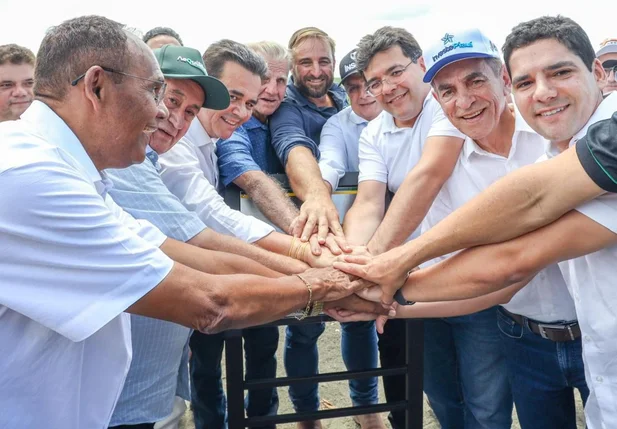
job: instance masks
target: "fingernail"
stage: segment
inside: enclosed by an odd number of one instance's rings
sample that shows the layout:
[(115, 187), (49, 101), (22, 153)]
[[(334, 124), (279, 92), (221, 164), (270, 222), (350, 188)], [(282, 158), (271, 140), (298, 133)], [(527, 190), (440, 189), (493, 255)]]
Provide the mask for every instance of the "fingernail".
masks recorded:
[(395, 317), (396, 315), (396, 311), (392, 310), (390, 310), (388, 314), (389, 317)]

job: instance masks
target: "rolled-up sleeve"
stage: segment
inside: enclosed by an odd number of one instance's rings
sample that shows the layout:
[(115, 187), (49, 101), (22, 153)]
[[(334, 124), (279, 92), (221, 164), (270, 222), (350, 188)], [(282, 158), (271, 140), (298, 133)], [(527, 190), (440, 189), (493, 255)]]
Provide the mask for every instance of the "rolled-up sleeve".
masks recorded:
[(81, 341), (89, 337), (123, 312), (161, 282), (173, 267), (173, 262), (156, 247), (167, 238), (148, 222), (137, 222), (115, 205), (109, 196), (107, 202), (94, 190), (93, 186), (65, 164), (46, 161), (12, 169), (2, 173), (2, 182), (7, 186), (0, 194), (0, 222), (1, 226), (0, 259), (0, 304), (31, 319), (73, 341)]
[(576, 151), (579, 159), (585, 171), (594, 182), (601, 188), (608, 192), (617, 193), (617, 112), (609, 119), (600, 121), (589, 127), (588, 131), (585, 137), (577, 141), (576, 146)]
[(330, 183), (332, 190), (337, 189), (339, 180), (343, 177), (348, 168), (347, 162), (348, 156), (340, 121), (339, 115), (333, 115), (326, 123), (322, 129), (319, 147), (321, 154), (319, 165), (323, 179)]
[(240, 126), (232, 135), (229, 139), (217, 142), (217, 151), (219, 171), (222, 182), (226, 187), (243, 174), (250, 171), (261, 171), (261, 169), (254, 159), (252, 153), (252, 145), (248, 134), (244, 128)]
[(231, 209), (208, 180), (201, 169), (195, 148), (192, 143), (185, 140), (180, 140), (173, 149), (160, 159), (162, 168), (161, 177), (167, 187), (182, 203), (187, 209), (196, 213), (205, 225), (220, 233), (237, 237), (247, 242), (252, 243), (264, 237), (274, 231), (273, 227), (251, 216), (247, 216), (236, 210)]
[(283, 166), (286, 167), (289, 152), (296, 146), (302, 146), (308, 148), (318, 160), (320, 156), (320, 152), (317, 145), (311, 138), (307, 136), (304, 127), (304, 119), (299, 107), (287, 102), (283, 102), (279, 108), (272, 116), (270, 120), (270, 127), (272, 144)]

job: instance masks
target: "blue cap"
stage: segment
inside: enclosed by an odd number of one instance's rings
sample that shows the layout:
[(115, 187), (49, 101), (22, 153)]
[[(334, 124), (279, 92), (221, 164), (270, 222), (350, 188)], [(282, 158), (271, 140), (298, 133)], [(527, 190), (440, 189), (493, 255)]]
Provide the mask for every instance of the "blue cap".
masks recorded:
[(471, 58), (500, 58), (499, 51), (496, 45), (492, 42), (478, 29), (469, 29), (452, 34), (447, 33), (441, 38), (439, 42), (432, 45), (429, 49), (425, 51), (423, 56), (427, 70), (423, 80), (426, 83), (431, 82), (435, 75), (443, 68), (449, 64), (458, 61)]

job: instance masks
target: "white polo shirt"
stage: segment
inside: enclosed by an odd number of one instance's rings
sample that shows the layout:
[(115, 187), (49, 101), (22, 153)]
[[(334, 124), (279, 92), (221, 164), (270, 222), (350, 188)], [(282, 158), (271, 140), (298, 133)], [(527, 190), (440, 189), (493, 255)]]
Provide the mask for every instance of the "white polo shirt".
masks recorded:
[(194, 119), (186, 136), (181, 139), (172, 149), (158, 158), (162, 168), (161, 177), (167, 187), (182, 203), (189, 210), (197, 213), (202, 222), (217, 232), (237, 237), (249, 243), (260, 240), (275, 230), (272, 226), (252, 216), (248, 216), (229, 207), (216, 189), (218, 182), (218, 171), (215, 142), (219, 139), (211, 138), (199, 121)]
[(0, 428), (27, 428), (100, 429), (107, 428), (115, 404), (121, 392), (131, 359), (130, 318), (124, 311), (162, 281), (174, 264), (158, 248), (167, 237), (146, 221), (137, 221), (117, 206), (106, 193), (111, 182), (99, 174), (80, 142), (65, 122), (43, 103), (35, 101), (19, 120), (0, 124), (1, 155), (0, 160), (0, 303)]
[[(452, 125), (443, 112), (439, 104), (430, 91), (424, 101), (423, 107), (413, 127), (400, 128), (396, 126), (392, 115), (386, 111), (382, 111), (379, 116), (369, 123), (361, 134), (359, 142), (359, 173), (358, 182), (373, 180), (387, 184), (389, 190), (395, 193), (407, 175), (415, 166), (421, 158), (426, 139), (433, 136), (449, 136), (463, 139), (466, 137)], [(412, 238), (418, 236), (420, 231), (420, 227), (409, 237)]]
[(343, 177), (346, 172), (355, 172), (359, 171), (359, 161), (358, 152), (359, 140), (361, 133), (367, 125), (369, 121), (356, 114), (351, 106), (344, 109), (328, 119), (321, 131), (319, 148), (320, 154), (319, 165), (323, 179), (329, 182), (333, 190), (337, 189), (339, 180)]
[[(470, 138), (466, 137), (459, 159), (450, 177), (443, 186), (422, 224), (422, 232), (425, 232), (502, 177), (519, 168), (534, 163), (545, 150), (547, 141), (532, 130), (517, 112), (515, 119), (515, 128), (510, 151), (507, 158), (484, 150)], [(531, 282), (514, 296), (508, 304), (502, 305), (509, 311), (541, 322), (568, 321), (576, 320), (575, 307), (558, 266), (554, 263), (537, 274)], [(425, 264), (430, 265), (448, 257), (444, 256)]]
[[(589, 255), (558, 263), (574, 299), (582, 335), (586, 379), (590, 393), (585, 409), (586, 421), (588, 429), (610, 429), (617, 428), (617, 279), (616, 275), (617, 245), (603, 249)], [(576, 208), (576, 210), (617, 234), (617, 194), (606, 194)], [(585, 135), (589, 127), (596, 122), (610, 118), (617, 109), (617, 93), (612, 92), (600, 105), (587, 123), (570, 141), (570, 146)], [(556, 148), (550, 147), (546, 154), (549, 158), (558, 154)]]

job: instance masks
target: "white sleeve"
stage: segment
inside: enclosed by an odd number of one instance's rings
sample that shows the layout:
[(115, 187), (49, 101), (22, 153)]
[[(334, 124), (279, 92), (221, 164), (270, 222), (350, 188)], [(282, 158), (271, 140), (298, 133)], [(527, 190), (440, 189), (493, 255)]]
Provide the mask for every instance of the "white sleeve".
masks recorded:
[(575, 210), (586, 216), (616, 234), (617, 234), (617, 195), (613, 194), (606, 194), (577, 207)]
[(204, 224), (220, 233), (237, 237), (249, 243), (259, 240), (274, 231), (273, 227), (251, 216), (247, 216), (236, 210), (231, 209), (208, 180), (201, 169), (195, 146), (186, 140), (181, 140), (164, 156), (159, 159), (162, 168), (160, 176), (167, 187), (182, 203), (187, 209), (196, 213)]
[(438, 136), (444, 136), (457, 137), (465, 140), (465, 135), (459, 131), (456, 127), (454, 127), (448, 119), (439, 105), (437, 104), (433, 113), (433, 119), (427, 137)]
[(348, 168), (347, 161), (347, 151), (341, 126), (338, 114), (331, 117), (322, 128), (320, 139), (319, 149), (321, 154), (320, 157), (319, 165), (323, 179), (330, 183), (333, 191), (337, 189), (339, 180), (343, 177)]
[(65, 164), (45, 160), (3, 172), (0, 176), (3, 185), (0, 200), (0, 306), (5, 306), (74, 341), (82, 341), (96, 332), (158, 285), (172, 269), (173, 262), (156, 247), (134, 233), (115, 216), (91, 183), (85, 180), (74, 170)]
[(116, 204), (110, 196), (106, 194), (105, 202), (114, 216), (118, 218), (121, 224), (125, 226), (134, 233), (156, 247), (160, 247), (168, 237), (164, 234), (155, 226), (147, 220), (143, 219), (136, 219), (130, 214)]
[(358, 182), (373, 180), (384, 183), (388, 183), (388, 171), (386, 163), (382, 155), (379, 151), (376, 145), (379, 136), (373, 135), (371, 124), (368, 125), (361, 133), (359, 141), (359, 171)]

